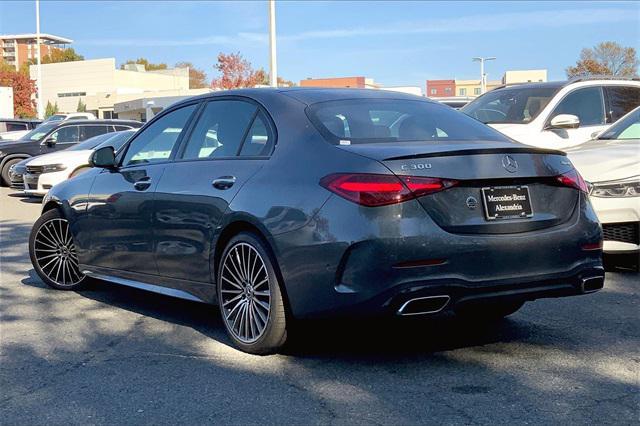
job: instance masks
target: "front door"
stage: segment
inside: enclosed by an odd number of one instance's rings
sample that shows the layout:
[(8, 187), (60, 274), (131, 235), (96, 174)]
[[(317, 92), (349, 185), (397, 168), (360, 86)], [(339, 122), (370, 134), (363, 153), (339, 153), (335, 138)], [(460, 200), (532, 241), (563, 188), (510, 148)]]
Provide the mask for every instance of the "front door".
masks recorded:
[(212, 241), (217, 228), (221, 223), (230, 203), (240, 189), (263, 165), (272, 149), (274, 133), (264, 112), (256, 105), (247, 101), (234, 99), (208, 101), (188, 139), (184, 143), (174, 163), (167, 167), (157, 188), (154, 203), (154, 227), (156, 242), (156, 258), (160, 274), (167, 277), (206, 283), (211, 282), (213, 254)]
[(105, 169), (96, 177), (89, 196), (88, 207), (88, 215), (92, 232), (90, 239), (89, 259), (87, 263), (91, 265), (129, 272), (157, 275), (158, 271), (153, 254), (152, 203), (155, 191), (165, 169), (178, 145), (182, 132), (196, 108), (195, 103), (173, 111), (161, 117), (134, 137), (125, 149), (118, 168), (111, 170)]

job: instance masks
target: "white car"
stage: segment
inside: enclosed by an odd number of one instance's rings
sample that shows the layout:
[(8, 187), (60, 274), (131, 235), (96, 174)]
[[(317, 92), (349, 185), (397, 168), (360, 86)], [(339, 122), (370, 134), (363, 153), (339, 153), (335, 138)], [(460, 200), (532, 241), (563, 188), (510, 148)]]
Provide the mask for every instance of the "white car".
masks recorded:
[(593, 79), (575, 79), (567, 82), (530, 83), (497, 88), (481, 96), (461, 109), (461, 111), (493, 127), (516, 141), (537, 147), (563, 150), (590, 140), (630, 111), (640, 105), (640, 81)]
[(603, 227), (604, 235), (604, 252), (612, 254), (639, 254), (640, 248), (640, 108), (637, 108), (601, 134), (597, 138), (567, 152), (570, 159), (590, 187), (590, 200)]
[(112, 146), (116, 152), (128, 141), (135, 132), (135, 130), (124, 131), (108, 133), (94, 137), (67, 149), (35, 157), (26, 163), (27, 172), (23, 176), (24, 184), (24, 194), (31, 196), (44, 196), (55, 185), (90, 169), (89, 159), (94, 150), (106, 146)]
[(44, 120), (42, 124), (57, 121), (61, 121), (78, 119), (91, 120), (96, 120), (96, 116), (92, 113), (80, 112), (76, 112), (74, 113), (57, 113), (51, 116)]

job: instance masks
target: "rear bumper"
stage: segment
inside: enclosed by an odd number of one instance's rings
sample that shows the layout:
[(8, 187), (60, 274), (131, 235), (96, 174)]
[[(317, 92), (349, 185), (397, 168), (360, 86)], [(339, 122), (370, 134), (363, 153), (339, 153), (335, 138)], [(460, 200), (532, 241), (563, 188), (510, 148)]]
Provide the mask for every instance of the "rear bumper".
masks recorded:
[(395, 313), (410, 298), (445, 295), (449, 298), (448, 307), (453, 308), (474, 299), (496, 300), (501, 299), (531, 300), (544, 297), (555, 297), (585, 294), (581, 287), (583, 278), (604, 277), (602, 266), (602, 251), (587, 248), (602, 241), (602, 230), (590, 205), (583, 196), (569, 219), (563, 224), (535, 231), (509, 234), (456, 234), (447, 232), (434, 223), (416, 201), (410, 201), (376, 210), (353, 207), (345, 201), (335, 197), (328, 201), (316, 217), (304, 229), (275, 237), (276, 250), (292, 313), (296, 317), (318, 317), (338, 315)]

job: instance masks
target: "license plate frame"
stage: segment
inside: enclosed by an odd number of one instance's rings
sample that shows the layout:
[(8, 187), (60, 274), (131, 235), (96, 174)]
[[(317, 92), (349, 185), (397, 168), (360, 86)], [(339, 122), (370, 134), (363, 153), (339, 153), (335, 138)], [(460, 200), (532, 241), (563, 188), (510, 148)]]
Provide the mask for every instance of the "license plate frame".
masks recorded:
[[(529, 187), (525, 185), (514, 185), (509, 186), (483, 187), (481, 190), (485, 216), (488, 221), (494, 221), (520, 219), (525, 219), (533, 217), (534, 213), (530, 195)], [(488, 197), (492, 195), (499, 197), (512, 197), (507, 199), (492, 200)], [(504, 210), (500, 210), (501, 203), (507, 203), (504, 207)], [(524, 195), (524, 199), (519, 198)]]

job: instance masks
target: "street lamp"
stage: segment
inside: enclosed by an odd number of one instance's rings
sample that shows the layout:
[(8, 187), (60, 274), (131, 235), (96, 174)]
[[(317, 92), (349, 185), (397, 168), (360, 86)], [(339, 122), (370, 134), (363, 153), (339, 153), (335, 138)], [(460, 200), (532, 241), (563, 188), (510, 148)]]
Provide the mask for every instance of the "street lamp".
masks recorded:
[(481, 94), (484, 94), (486, 91), (486, 75), (484, 71), (484, 65), (485, 61), (495, 60), (497, 58), (495, 57), (475, 57), (471, 59), (475, 62), (480, 62), (480, 66), (481, 80), (480, 82), (481, 86)]
[(39, 0), (35, 0), (36, 10), (36, 36), (37, 76), (37, 114), (39, 119), (43, 119), (44, 117), (42, 94), (42, 80), (41, 67), (40, 26), (40, 9)]
[(277, 87), (277, 72), (276, 49), (276, 32), (275, 9), (275, 0), (269, 0), (269, 30), (270, 52), (270, 86)]

